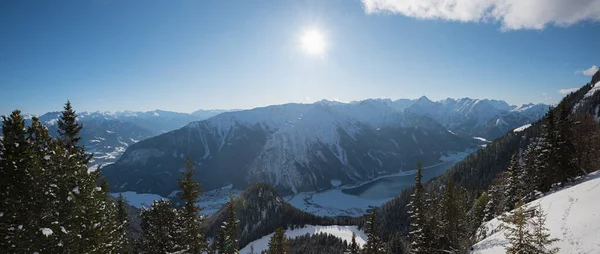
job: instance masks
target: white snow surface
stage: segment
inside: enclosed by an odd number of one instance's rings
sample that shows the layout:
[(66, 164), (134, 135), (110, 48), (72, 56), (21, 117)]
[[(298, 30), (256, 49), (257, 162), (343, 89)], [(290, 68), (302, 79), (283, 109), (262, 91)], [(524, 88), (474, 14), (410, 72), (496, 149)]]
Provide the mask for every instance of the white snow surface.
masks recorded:
[(489, 141), (486, 139), (482, 137), (474, 137), (472, 138), (483, 142), (492, 142), (490, 141)]
[(590, 97), (594, 95), (597, 91), (600, 91), (600, 81), (598, 82), (585, 94), (584, 98)]
[(42, 234), (46, 236), (47, 237), (53, 234), (53, 231), (49, 228), (41, 228), (41, 230)]
[(521, 132), (530, 127), (531, 127), (531, 124), (528, 124), (524, 125), (513, 130), (513, 132)]
[[(308, 234), (313, 235), (323, 233), (335, 236), (350, 243), (352, 238), (352, 233), (355, 233), (356, 239), (357, 244), (361, 247), (366, 243), (367, 237), (364, 232), (360, 230), (355, 226), (339, 226), (335, 225), (331, 226), (306, 225), (302, 228), (296, 229), (291, 230), (289, 229), (285, 231), (285, 235), (289, 238), (294, 238)], [(268, 235), (261, 238), (250, 243), (240, 250), (239, 254), (246, 254), (250, 253), (250, 246), (253, 246), (254, 250), (254, 253), (260, 253), (263, 251), (268, 249), (268, 243), (273, 233)]]
[[(538, 203), (547, 215), (546, 226), (548, 228), (552, 238), (557, 238), (560, 240), (556, 242), (551, 246), (560, 248), (559, 253), (577, 254), (582, 253), (599, 253), (600, 247), (600, 202), (598, 202), (598, 196), (600, 193), (600, 170), (586, 176), (579, 184), (557, 191), (525, 205), (528, 208), (538, 207)], [(487, 237), (473, 246), (473, 250), (470, 254), (496, 254), (505, 253), (508, 244), (505, 238), (503, 229), (501, 227), (502, 223), (497, 217), (481, 226), (480, 231), (485, 230)]]

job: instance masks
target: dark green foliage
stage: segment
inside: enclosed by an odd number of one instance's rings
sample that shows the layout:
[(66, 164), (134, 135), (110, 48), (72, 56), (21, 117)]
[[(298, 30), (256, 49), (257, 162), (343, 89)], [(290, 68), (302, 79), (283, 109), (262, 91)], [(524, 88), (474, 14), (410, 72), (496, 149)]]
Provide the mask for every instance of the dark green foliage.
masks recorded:
[(357, 254), (360, 252), (360, 248), (356, 241), (356, 235), (353, 231), (351, 242), (348, 246), (347, 250), (346, 250), (345, 254)]
[(502, 218), (502, 220), (509, 225), (505, 227), (505, 235), (510, 245), (506, 248), (507, 254), (530, 253), (535, 253), (534, 239), (533, 235), (529, 232), (527, 222), (527, 218), (523, 206), (522, 199), (519, 199), (516, 209), (510, 214)]
[(129, 216), (127, 210), (127, 204), (120, 193), (117, 200), (115, 221), (116, 225), (116, 231), (114, 234), (117, 247), (116, 251), (119, 253), (134, 253), (134, 249), (132, 235), (129, 230), (130, 222)]
[(291, 253), (298, 254), (320, 254), (324, 253), (331, 254), (345, 254), (344, 250), (348, 249), (348, 244), (344, 241), (337, 237), (329, 234), (323, 233), (312, 235), (309, 234), (290, 239)]
[(533, 244), (535, 248), (537, 254), (551, 254), (558, 253), (559, 248), (550, 248), (549, 245), (559, 240), (551, 237), (550, 239), (550, 234), (545, 226), (546, 216), (539, 204), (535, 211), (535, 216), (532, 218), (531, 223), (533, 227)]
[(441, 216), (437, 217), (429, 216), (431, 221), (434, 238), (434, 250), (445, 252), (451, 252), (455, 253), (468, 248), (468, 241), (470, 236), (469, 227), (470, 226), (467, 218), (468, 204), (465, 190), (456, 186), (450, 179), (445, 186), (444, 190), (440, 198), (437, 198), (437, 204), (434, 203), (430, 209), (440, 211)]
[[(394, 236), (388, 243), (387, 253), (398, 254), (407, 253), (410, 248), (410, 243), (407, 242), (405, 238), (401, 236), (402, 235), (398, 231)], [(357, 253), (359, 252), (355, 252), (353, 253)]]
[(410, 236), (412, 244), (411, 248), (414, 253), (429, 253), (433, 250), (431, 245), (434, 240), (432, 234), (431, 229), (427, 215), (428, 208), (426, 204), (427, 195), (421, 181), (422, 177), (422, 167), (420, 161), (417, 166), (417, 171), (415, 177), (415, 183), (414, 192), (412, 196), (412, 200), (408, 205), (410, 208), (410, 217), (411, 227)]
[(193, 168), (193, 163), (188, 155), (186, 158), (186, 170), (182, 172), (182, 176), (179, 180), (179, 184), (181, 191), (178, 195), (184, 202), (179, 213), (180, 217), (177, 223), (180, 227), (181, 241), (180, 245), (185, 249), (187, 253), (200, 253), (206, 249), (207, 245), (202, 228), (202, 218), (200, 214), (202, 209), (197, 205), (201, 191), (199, 183), (194, 181), (193, 178), (195, 172)]
[[(236, 216), (235, 206), (235, 202), (233, 196), (230, 196), (230, 201), (226, 204), (227, 214), (227, 220), (223, 222), (219, 233), (222, 242), (217, 244), (222, 248), (219, 249), (219, 253), (228, 254), (233, 254), (238, 253), (238, 247), (239, 249), (238, 240), (239, 222)], [(223, 236), (220, 235), (223, 234)]]
[(505, 193), (504, 211), (509, 211), (513, 209), (518, 202), (518, 197), (523, 195), (523, 185), (521, 179), (522, 173), (523, 171), (517, 154), (514, 154), (511, 159), (510, 165), (505, 173)]
[(285, 235), (285, 230), (282, 228), (278, 228), (272, 236), (268, 244), (268, 253), (271, 254), (287, 254), (291, 253), (289, 241)]
[(148, 208), (143, 208), (141, 215), (141, 223), (142, 233), (139, 246), (143, 253), (169, 253), (183, 250), (183, 246), (179, 245), (180, 236), (176, 222), (179, 215), (177, 210), (172, 205), (171, 201), (167, 200), (157, 200)]
[(384, 249), (383, 244), (378, 234), (376, 227), (376, 215), (374, 211), (371, 214), (367, 223), (366, 234), (368, 239), (363, 249), (363, 253), (368, 254), (376, 254), (383, 253)]
[(116, 219), (116, 208), (113, 202), (108, 200), (107, 189), (101, 180), (99, 171), (89, 171), (87, 166), (90, 156), (85, 153), (85, 149), (77, 143), (81, 127), (76, 121), (76, 115), (68, 103), (60, 120), (59, 131), (62, 135), (58, 139), (51, 138), (47, 130), (35, 116), (27, 128), (19, 111), (15, 111), (8, 118), (3, 117), (3, 138), (0, 144), (0, 176), (3, 180), (0, 185), (2, 198), (0, 209), (0, 226), (8, 231), (2, 231), (0, 237), (4, 239), (0, 245), (0, 252), (22, 252), (31, 253), (36, 252), (57, 253), (68, 252), (81, 253), (98, 252), (102, 253), (113, 252), (122, 246), (116, 234), (119, 224)]

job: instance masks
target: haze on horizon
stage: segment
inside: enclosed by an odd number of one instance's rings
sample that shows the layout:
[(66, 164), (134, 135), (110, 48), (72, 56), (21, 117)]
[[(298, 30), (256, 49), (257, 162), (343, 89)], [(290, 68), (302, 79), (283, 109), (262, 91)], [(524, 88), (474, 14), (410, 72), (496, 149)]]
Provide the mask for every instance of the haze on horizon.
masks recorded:
[(534, 0), (526, 7), (516, 0), (493, 0), (477, 6), (470, 1), (452, 0), (454, 7), (435, 8), (436, 0), (422, 0), (418, 8), (403, 0), (315, 1), (216, 1), (212, 2), (116, 1), (64, 1), (42, 2), (0, 1), (0, 114), (7, 114), (14, 109), (36, 114), (59, 110), (67, 99), (71, 100), (78, 111), (147, 111), (157, 109), (186, 112), (202, 109), (244, 109), (291, 102), (310, 103), (323, 99), (347, 102), (371, 98), (416, 99), (424, 95), (433, 100), (468, 97), (506, 100), (509, 104), (554, 103), (567, 93), (585, 84), (597, 69), (599, 32), (600, 1)]

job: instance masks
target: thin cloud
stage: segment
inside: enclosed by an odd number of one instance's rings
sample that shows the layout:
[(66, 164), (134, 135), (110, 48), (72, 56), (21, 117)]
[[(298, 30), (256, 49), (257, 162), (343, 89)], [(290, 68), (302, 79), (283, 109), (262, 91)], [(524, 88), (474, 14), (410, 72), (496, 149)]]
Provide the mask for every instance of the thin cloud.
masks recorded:
[(305, 100), (310, 102), (311, 101), (312, 101), (310, 97), (306, 96), (308, 97), (305, 97)]
[(540, 30), (549, 25), (562, 26), (569, 26), (585, 20), (600, 21), (600, 0), (362, 0), (363, 5), (366, 13), (392, 13), (420, 19), (438, 19), (465, 22), (486, 22), (501, 23), (502, 30), (536, 29)]
[(593, 65), (593, 66), (587, 69), (583, 70), (579, 70), (574, 73), (576, 74), (582, 74), (588, 76), (593, 76), (599, 69), (599, 67), (595, 65)]
[(569, 93), (577, 91), (580, 88), (569, 88), (565, 89), (561, 89), (557, 92), (560, 94), (569, 94)]

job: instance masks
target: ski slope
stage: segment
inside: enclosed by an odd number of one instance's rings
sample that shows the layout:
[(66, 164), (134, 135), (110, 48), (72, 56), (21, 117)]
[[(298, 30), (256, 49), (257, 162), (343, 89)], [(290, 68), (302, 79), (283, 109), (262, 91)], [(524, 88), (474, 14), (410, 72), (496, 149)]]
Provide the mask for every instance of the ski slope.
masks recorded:
[[(289, 238), (294, 238), (308, 234), (313, 235), (321, 233), (329, 234), (337, 237), (350, 243), (352, 238), (352, 233), (356, 234), (356, 239), (357, 244), (361, 247), (366, 243), (367, 237), (364, 232), (360, 230), (355, 226), (339, 226), (335, 225), (331, 226), (324, 226), (306, 225), (305, 227), (297, 229), (289, 230), (291, 229), (286, 230), (285, 235)], [(260, 253), (268, 249), (268, 243), (273, 234), (273, 233), (268, 235), (261, 238), (250, 243), (240, 250), (239, 254), (246, 254), (250, 253), (251, 245), (253, 248), (255, 253)]]
[[(600, 253), (600, 170), (586, 176), (580, 183), (545, 196), (526, 205), (526, 207), (534, 207), (539, 204), (547, 215), (546, 226), (549, 230), (552, 238), (560, 239), (552, 245), (559, 248), (559, 253), (577, 254), (582, 253)], [(484, 224), (485, 229), (482, 227), (488, 237), (473, 246), (472, 254), (503, 254), (507, 251), (505, 249), (508, 244), (504, 236), (504, 232), (500, 227), (502, 223), (498, 218), (496, 218)]]

